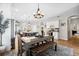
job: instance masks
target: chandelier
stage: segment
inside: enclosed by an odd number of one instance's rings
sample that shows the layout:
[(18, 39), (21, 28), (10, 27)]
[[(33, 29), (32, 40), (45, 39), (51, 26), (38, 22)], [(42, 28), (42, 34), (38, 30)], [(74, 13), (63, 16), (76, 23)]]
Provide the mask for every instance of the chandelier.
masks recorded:
[(40, 9), (39, 7), (39, 3), (38, 6), (38, 8), (36, 12), (37, 13), (34, 13), (33, 17), (34, 15), (34, 18), (40, 19), (44, 17), (44, 15)]

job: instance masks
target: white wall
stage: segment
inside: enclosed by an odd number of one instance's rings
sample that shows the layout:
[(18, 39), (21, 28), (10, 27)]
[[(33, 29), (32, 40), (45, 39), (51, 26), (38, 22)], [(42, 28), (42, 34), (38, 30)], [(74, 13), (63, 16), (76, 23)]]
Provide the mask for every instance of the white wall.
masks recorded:
[(37, 32), (37, 25), (32, 25), (32, 30), (33, 32)]
[(54, 28), (59, 28), (59, 20), (55, 19), (57, 20), (54, 20), (47, 22), (47, 28), (51, 27), (49, 26), (52, 25), (53, 25)]
[[(58, 22), (60, 22), (59, 25), (60, 23), (59, 32), (59, 39), (62, 39), (67, 40), (68, 38), (68, 32), (67, 28), (68, 30), (67, 25), (67, 20), (63, 20), (66, 18), (64, 18)], [(64, 25), (61, 24), (64, 23)]]
[[(66, 21), (70, 20), (67, 18), (73, 15), (79, 15), (79, 6), (78, 6), (76, 7), (75, 7), (59, 15), (60, 17), (59, 16), (60, 24), (60, 28), (59, 35), (59, 39), (69, 40), (68, 39), (68, 29), (69, 31), (68, 27), (67, 23), (69, 23)], [(65, 23), (65, 26), (61, 26), (62, 21), (63, 22)]]
[[(6, 46), (6, 50), (10, 50), (11, 46), (11, 27), (9, 22), (9, 26), (5, 31), (5, 32), (2, 37), (2, 44)], [(8, 19), (6, 18), (10, 19), (11, 17), (11, 6), (10, 8), (11, 5), (6, 3), (2, 3), (1, 5), (0, 3), (0, 11), (3, 10), (4, 20)]]

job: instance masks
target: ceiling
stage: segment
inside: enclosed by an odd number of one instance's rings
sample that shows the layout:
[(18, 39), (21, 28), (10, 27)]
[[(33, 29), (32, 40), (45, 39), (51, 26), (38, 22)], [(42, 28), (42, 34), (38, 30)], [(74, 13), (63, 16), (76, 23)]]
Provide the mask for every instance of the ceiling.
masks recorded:
[[(38, 5), (37, 3), (13, 3), (12, 6), (12, 18), (16, 19), (17, 20), (26, 22), (30, 21), (31, 22), (36, 21), (34, 17), (33, 18), (33, 13), (35, 13), (37, 11)], [(51, 17), (58, 16), (58, 14), (60, 14), (78, 5), (79, 5), (79, 4), (75, 3), (40, 3), (39, 6), (42, 11), (45, 15), (44, 18), (41, 19), (45, 20)]]

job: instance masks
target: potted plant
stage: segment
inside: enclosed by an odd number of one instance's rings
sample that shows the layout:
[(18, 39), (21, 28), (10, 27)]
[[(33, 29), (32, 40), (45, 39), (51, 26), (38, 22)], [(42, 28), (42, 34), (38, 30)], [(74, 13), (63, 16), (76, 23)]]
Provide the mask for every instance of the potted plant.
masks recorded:
[(0, 51), (1, 53), (4, 48), (4, 46), (2, 44), (2, 36), (5, 31), (6, 28), (8, 28), (8, 23), (9, 23), (8, 19), (3, 22), (4, 17), (2, 13), (4, 12), (2, 10), (0, 13)]

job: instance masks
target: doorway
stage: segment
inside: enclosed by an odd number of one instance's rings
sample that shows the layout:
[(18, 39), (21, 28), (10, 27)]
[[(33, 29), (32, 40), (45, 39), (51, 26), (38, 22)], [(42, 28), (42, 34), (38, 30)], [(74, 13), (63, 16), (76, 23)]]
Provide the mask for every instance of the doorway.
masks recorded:
[(72, 36), (79, 35), (79, 16), (77, 15), (73, 16), (68, 17), (68, 38), (71, 38)]

